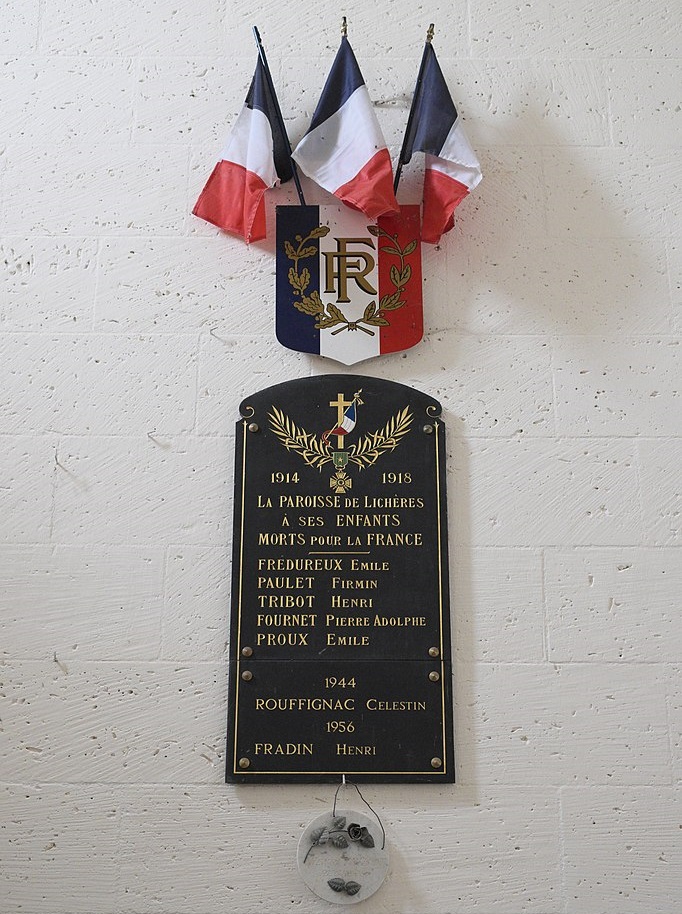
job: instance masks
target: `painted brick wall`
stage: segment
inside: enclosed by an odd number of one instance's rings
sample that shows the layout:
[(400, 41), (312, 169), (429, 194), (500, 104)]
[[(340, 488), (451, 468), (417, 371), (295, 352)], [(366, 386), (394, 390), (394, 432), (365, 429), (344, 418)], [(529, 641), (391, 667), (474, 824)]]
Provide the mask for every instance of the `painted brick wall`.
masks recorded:
[[(0, 37), (0, 277), (0, 914), (274, 914), (328, 910), (302, 886), (295, 869), (295, 847), (302, 827), (332, 801), (327, 787), (225, 787), (223, 772), (233, 427), (241, 396), (273, 383), (339, 368), (283, 350), (273, 341), (273, 245), (249, 249), (193, 218), (189, 212), (245, 95), (256, 60), (249, 26), (260, 25), (292, 139), (302, 136), (335, 51), (341, 11), (348, 14), (354, 46), (395, 158), (427, 26), (435, 20), (437, 50), (486, 176), (440, 249), (424, 252), (427, 337), (417, 350), (358, 366), (358, 370), (414, 385), (442, 400), (448, 420), (458, 784), (453, 789), (376, 786), (367, 791), (385, 821), (393, 859), (388, 883), (362, 910), (391, 914), (677, 914), (682, 894), (682, 568), (680, 356), (681, 309), (679, 8), (670, 0), (419, 3), (264, 3), (257, 12), (231, 0), (171, 4), (168, 0), (9, 0)], [(401, 199), (418, 199), (419, 173), (406, 172)], [(288, 187), (271, 196), (270, 205), (295, 199)]]

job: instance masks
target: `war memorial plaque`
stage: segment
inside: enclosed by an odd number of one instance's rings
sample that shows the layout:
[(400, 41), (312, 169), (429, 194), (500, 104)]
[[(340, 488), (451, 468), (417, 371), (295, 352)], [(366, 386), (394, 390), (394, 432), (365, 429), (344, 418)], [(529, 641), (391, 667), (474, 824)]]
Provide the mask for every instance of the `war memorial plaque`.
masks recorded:
[(349, 375), (327, 375), (279, 384), (256, 393), (241, 403), (236, 439), (227, 780), (240, 783), (337, 781), (344, 774), (358, 782), (454, 782), (445, 469), (445, 434), (439, 402), (407, 386), (374, 378)]

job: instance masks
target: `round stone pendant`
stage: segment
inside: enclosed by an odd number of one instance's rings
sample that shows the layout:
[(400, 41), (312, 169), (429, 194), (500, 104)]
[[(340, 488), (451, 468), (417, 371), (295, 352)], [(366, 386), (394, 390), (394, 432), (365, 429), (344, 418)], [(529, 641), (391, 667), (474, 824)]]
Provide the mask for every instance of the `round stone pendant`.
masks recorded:
[(334, 813), (330, 811), (317, 817), (308, 825), (300, 839), (298, 847), (298, 868), (304, 882), (314, 893), (326, 901), (338, 904), (354, 904), (365, 900), (378, 890), (386, 877), (389, 859), (382, 830), (375, 821), (361, 812), (337, 809)]

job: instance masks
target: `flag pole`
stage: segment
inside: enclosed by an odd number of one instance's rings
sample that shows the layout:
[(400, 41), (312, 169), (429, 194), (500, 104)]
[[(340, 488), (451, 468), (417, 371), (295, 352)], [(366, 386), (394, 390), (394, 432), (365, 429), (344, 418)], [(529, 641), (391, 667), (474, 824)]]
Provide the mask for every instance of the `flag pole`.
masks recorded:
[(263, 66), (267, 84), (274, 104), (278, 125), (287, 150), (288, 150), (292, 173), (299, 199), (300, 205), (306, 205), (297, 169), (296, 164), (291, 155), (291, 147), (274, 86), (259, 32), (257, 27), (253, 26), (253, 34), (257, 45), (259, 56)]
[(410, 135), (417, 105), (421, 93), (424, 71), (426, 63), (428, 50), (434, 36), (434, 24), (431, 23), (427, 31), (426, 40), (411, 105), (404, 137), (396, 170), (394, 182), (394, 193), (396, 193), (399, 185), (406, 149)]

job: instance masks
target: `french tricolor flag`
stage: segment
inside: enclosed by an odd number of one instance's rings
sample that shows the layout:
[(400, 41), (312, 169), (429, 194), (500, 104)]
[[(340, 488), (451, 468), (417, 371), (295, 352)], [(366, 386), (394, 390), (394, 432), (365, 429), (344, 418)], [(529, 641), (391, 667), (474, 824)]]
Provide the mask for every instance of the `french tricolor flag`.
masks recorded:
[(357, 410), (356, 405), (357, 401), (356, 398), (344, 412), (342, 422), (328, 431), (324, 432), (321, 439), (325, 442), (332, 436), (343, 436), (351, 432), (355, 427), (357, 420)]
[(242, 236), (247, 243), (263, 239), (266, 235), (266, 224), (264, 196), (266, 190), (291, 178), (292, 172), (288, 144), (277, 124), (276, 103), (268, 86), (263, 63), (259, 57), (252, 82), (244, 106), (227, 140), (220, 157), (193, 209), (193, 214), (225, 230)]
[(399, 209), (393, 188), (393, 173), (389, 154), (356, 59), (346, 36), (344, 36), (314, 113), (310, 128), (293, 153), (293, 157), (306, 175), (348, 205), (362, 212), (374, 222), (381, 215), (398, 213)]
[(461, 201), (478, 185), (482, 176), (479, 162), (466, 136), (431, 43), (425, 49), (426, 57), (421, 85), (408, 135), (406, 139), (402, 159), (406, 163), (410, 161), (413, 152), (421, 151), (426, 154), (423, 197), (422, 241), (434, 244), (454, 225), (454, 211)]

